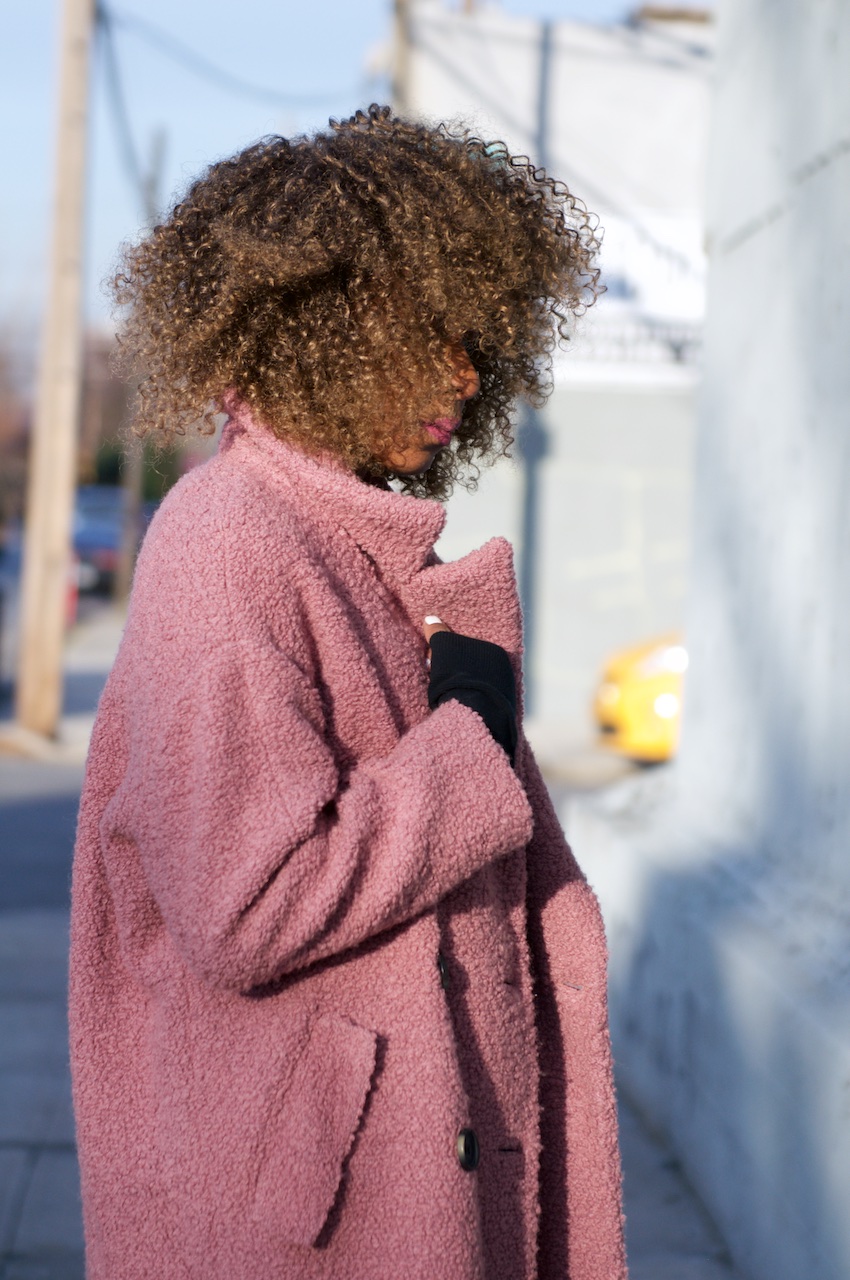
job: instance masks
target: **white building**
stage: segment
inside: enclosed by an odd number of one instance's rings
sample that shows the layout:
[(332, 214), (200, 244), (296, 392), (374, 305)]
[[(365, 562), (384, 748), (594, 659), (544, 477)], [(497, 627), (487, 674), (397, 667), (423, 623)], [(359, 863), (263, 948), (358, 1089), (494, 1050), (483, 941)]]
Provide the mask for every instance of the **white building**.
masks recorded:
[(477, 5), (469, 14), (435, 0), (413, 0), (407, 91), (411, 113), (434, 119), (457, 119), (529, 156), (567, 184), (599, 218), (605, 232), (601, 260), (608, 293), (579, 324), (573, 344), (556, 362), (554, 395), (543, 413), (524, 420), (524, 467), (503, 464), (485, 476), (473, 500), (461, 493), (452, 499), (442, 553), (454, 557), (496, 532), (506, 534), (515, 544), (526, 616), (531, 704), (536, 717), (560, 725), (568, 738), (582, 732), (597, 671), (609, 650), (681, 624), (685, 594), (694, 402), (704, 303), (703, 172), (714, 27), (709, 21), (637, 21), (630, 25), (600, 27), (572, 22), (547, 23), (508, 15), (495, 5)]
[(850, 1275), (850, 739), (850, 597), (846, 586), (850, 561), (850, 242), (846, 226), (850, 189), (850, 7), (837, 0), (814, 4), (725, 0), (720, 9), (715, 120), (709, 172), (709, 279), (704, 377), (698, 427), (692, 583), (687, 620), (690, 657), (680, 757), (669, 771), (572, 808), (567, 827), (602, 898), (612, 952), (612, 1027), (621, 1080), (673, 1142), (689, 1177), (717, 1222), (742, 1273), (752, 1280), (836, 1280)]

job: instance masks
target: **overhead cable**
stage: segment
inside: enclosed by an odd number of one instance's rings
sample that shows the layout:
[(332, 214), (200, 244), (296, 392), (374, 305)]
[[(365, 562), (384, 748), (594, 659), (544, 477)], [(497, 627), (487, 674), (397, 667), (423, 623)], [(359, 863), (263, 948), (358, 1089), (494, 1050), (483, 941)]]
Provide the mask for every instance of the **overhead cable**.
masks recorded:
[[(701, 279), (702, 273), (686, 254), (663, 240), (643, 224), (616, 196), (605, 190), (595, 181), (581, 174), (571, 162), (568, 166), (570, 178), (577, 188), (584, 190), (596, 205), (619, 218), (630, 227), (636, 237), (680, 273)], [(533, 126), (517, 118), (500, 99), (469, 79), (466, 68), (461, 68), (439, 47), (424, 36), (421, 26), (414, 34), (415, 45), (452, 78), (474, 95), (481, 104), (518, 136), (530, 137)]]
[(106, 86), (117, 135), (120, 155), (128, 177), (139, 199), (142, 209), (146, 211), (147, 186), (143, 167), (134, 140), (126, 103), (112, 24), (112, 15), (102, 4), (98, 4), (96, 10), (97, 31), (100, 36), (100, 46), (103, 51)]
[[(109, 7), (109, 19), (112, 23), (134, 33), (188, 71), (224, 90), (260, 101), (290, 107), (320, 106), (338, 97), (357, 97), (359, 92), (351, 87), (335, 88), (326, 92), (307, 94), (289, 93), (254, 84), (217, 65), (157, 25), (135, 15), (118, 12)], [(106, 8), (101, 4), (99, 8), (102, 13)]]

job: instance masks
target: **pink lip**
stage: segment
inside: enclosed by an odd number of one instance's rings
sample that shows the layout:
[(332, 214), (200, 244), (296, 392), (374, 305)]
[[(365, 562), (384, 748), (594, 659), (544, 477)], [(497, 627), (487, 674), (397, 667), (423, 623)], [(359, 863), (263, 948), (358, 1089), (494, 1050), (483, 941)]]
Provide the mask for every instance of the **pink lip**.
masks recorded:
[(460, 418), (441, 417), (432, 422), (424, 423), (424, 428), (440, 446), (448, 445), (454, 432), (460, 424)]

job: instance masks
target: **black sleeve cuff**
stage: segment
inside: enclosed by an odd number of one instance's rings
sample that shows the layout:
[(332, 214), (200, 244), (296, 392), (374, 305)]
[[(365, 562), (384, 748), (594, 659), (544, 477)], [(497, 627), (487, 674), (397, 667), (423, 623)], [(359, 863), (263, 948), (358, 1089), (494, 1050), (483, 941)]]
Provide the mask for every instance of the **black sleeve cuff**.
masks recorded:
[(474, 681), (486, 682), (505, 698), (516, 711), (516, 695), (514, 675), (509, 656), (503, 648), (490, 642), (446, 631), (434, 633), (431, 642), (431, 663), (430, 682), (432, 690), (446, 677), (468, 676)]
[(493, 737), (504, 748), (513, 763), (517, 740), (516, 717), (516, 690), (513, 670), (507, 653), (499, 645), (450, 632), (436, 632), (431, 641), (431, 667), (429, 687), (429, 704), (432, 709), (449, 699), (459, 701), (479, 714)]

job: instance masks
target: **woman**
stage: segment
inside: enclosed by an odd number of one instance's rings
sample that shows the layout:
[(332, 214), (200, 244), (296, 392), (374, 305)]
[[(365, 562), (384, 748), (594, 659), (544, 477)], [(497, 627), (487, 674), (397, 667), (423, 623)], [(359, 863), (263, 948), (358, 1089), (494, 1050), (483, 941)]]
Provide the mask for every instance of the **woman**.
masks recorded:
[(514, 397), (543, 398), (547, 353), (596, 286), (590, 220), (566, 189), (495, 143), (397, 120), (376, 106), (309, 139), (271, 138), (212, 168), (145, 241), (128, 251), (117, 294), (128, 307), (124, 349), (144, 372), (139, 429), (173, 435), (218, 408), (229, 414), (217, 457), (185, 478), (162, 504), (140, 556), (124, 641), (98, 710), (81, 812), (74, 877), (71, 986), (72, 1058), (90, 1280), (320, 1280), (617, 1280), (624, 1275), (616, 1126), (605, 1008), (605, 943), (596, 904), (568, 850), (520, 723), (521, 626), (509, 544), (497, 538), (457, 563), (441, 564), (432, 548), (445, 520), (439, 498), (481, 458), (506, 452)]

